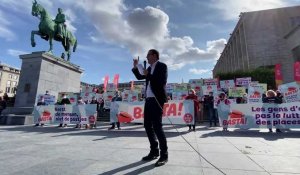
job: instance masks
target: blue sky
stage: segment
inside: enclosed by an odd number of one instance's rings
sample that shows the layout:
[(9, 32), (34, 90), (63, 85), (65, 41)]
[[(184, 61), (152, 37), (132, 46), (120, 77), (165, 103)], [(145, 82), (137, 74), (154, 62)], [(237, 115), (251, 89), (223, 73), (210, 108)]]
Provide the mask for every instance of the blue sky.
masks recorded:
[[(128, 82), (135, 79), (131, 71), (133, 58), (139, 56), (141, 61), (145, 60), (148, 49), (157, 48), (161, 54), (161, 61), (167, 63), (169, 70), (168, 83), (182, 82), (186, 82), (190, 79), (207, 78), (212, 77), (212, 70), (215, 64), (238, 20), (239, 13), (250, 11), (300, 5), (300, 0), (75, 0), (37, 0), (54, 18), (58, 7), (62, 8), (67, 17), (67, 28), (74, 32), (78, 40), (77, 52), (72, 53), (71, 61), (85, 70), (81, 77), (81, 81), (94, 84), (101, 84), (105, 75), (109, 75), (111, 83), (115, 73), (120, 75), (120, 82)], [(32, 0), (1, 0), (0, 7), (0, 62), (20, 68), (22, 63), (18, 55), (38, 51), (46, 51), (50, 48), (48, 42), (41, 40), (39, 36), (35, 36), (37, 45), (34, 49), (30, 44), (30, 34), (32, 30), (37, 30), (39, 19), (31, 15)], [(54, 41), (54, 55), (60, 56), (63, 51), (60, 43)]]

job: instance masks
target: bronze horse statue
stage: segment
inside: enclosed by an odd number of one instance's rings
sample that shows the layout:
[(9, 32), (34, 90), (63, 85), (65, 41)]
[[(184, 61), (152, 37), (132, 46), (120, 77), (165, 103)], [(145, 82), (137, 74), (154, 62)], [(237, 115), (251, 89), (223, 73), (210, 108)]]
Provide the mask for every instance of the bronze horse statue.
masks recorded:
[(41, 38), (46, 40), (46, 41), (50, 40), (49, 41), (50, 48), (48, 52), (52, 53), (53, 47), (52, 41), (53, 39), (62, 43), (64, 49), (67, 53), (67, 61), (71, 60), (70, 59), (71, 54), (70, 50), (73, 45), (73, 52), (75, 52), (77, 45), (77, 40), (73, 34), (69, 31), (65, 29), (62, 33), (62, 37), (57, 37), (57, 33), (58, 25), (50, 16), (46, 10), (39, 4), (38, 4), (36, 0), (34, 0), (32, 7), (32, 15), (38, 17), (40, 20), (39, 26), (39, 30), (37, 31), (32, 31), (31, 34), (31, 43), (32, 47), (36, 47), (36, 41), (35, 43), (34, 36), (35, 34), (41, 36)]

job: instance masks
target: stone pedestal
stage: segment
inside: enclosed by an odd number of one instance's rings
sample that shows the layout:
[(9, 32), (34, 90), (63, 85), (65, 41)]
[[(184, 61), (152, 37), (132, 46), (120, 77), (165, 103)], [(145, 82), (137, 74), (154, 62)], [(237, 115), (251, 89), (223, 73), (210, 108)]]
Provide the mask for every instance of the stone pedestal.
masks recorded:
[(53, 55), (46, 52), (33, 52), (32, 54), (20, 55), (20, 59), (22, 59), (22, 64), (21, 71), (18, 88), (17, 89), (15, 104), (13, 108), (8, 108), (2, 112), (2, 116), (0, 122), (0, 124), (29, 124), (33, 122), (32, 115), (30, 120), (30, 115), (32, 114), (33, 108), (37, 103), (37, 96), (40, 94), (44, 94), (48, 90), (50, 94), (56, 96), (56, 100), (59, 92), (80, 92), (80, 78), (83, 71), (79, 66), (73, 64)]
[(46, 90), (48, 90), (52, 96), (53, 95), (57, 97), (59, 92), (80, 92), (80, 78), (83, 71), (79, 66), (75, 65), (53, 55), (46, 52), (33, 52), (32, 54), (20, 55), (20, 59), (22, 59), (21, 75), (20, 76), (19, 83), (16, 96), (15, 107), (30, 107), (34, 106), (37, 102), (37, 95), (41, 94), (45, 94)]

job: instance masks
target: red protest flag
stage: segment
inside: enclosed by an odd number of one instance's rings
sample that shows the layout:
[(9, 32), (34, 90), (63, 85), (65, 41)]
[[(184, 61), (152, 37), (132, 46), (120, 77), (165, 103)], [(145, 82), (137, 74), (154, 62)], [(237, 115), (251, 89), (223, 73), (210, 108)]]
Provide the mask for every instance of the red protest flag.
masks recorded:
[(113, 82), (114, 86), (116, 90), (118, 89), (119, 75), (120, 74), (115, 74)]
[(275, 67), (275, 80), (277, 88), (279, 84), (280, 85), (281, 85), (283, 80), (281, 68), (281, 64), (276, 64)]
[(107, 74), (104, 79), (103, 90), (106, 92), (109, 79), (109, 77)]
[(294, 63), (294, 80), (298, 83), (300, 83), (300, 61), (298, 61)]

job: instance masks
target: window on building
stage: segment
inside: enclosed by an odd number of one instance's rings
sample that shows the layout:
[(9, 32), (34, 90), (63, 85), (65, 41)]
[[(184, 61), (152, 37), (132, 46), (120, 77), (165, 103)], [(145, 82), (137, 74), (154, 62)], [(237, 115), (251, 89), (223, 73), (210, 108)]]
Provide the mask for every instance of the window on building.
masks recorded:
[(17, 75), (13, 75), (13, 79), (16, 80), (18, 79), (18, 76)]
[(10, 93), (10, 89), (12, 89), (10, 87), (6, 87), (6, 88), (5, 92), (8, 93)]
[(16, 94), (17, 88), (17, 82), (12, 82), (11, 93)]
[(18, 82), (12, 82), (11, 85), (12, 83), (12, 87), (16, 87), (17, 83)]
[(12, 87), (12, 92), (10, 93), (16, 94), (17, 88), (18, 87), (14, 87), (13, 89)]
[(12, 79), (13, 75), (11, 74), (9, 74), (9, 78)]
[(5, 91), (6, 93), (10, 93), (11, 87), (11, 81), (7, 81), (6, 86), (6, 90)]

